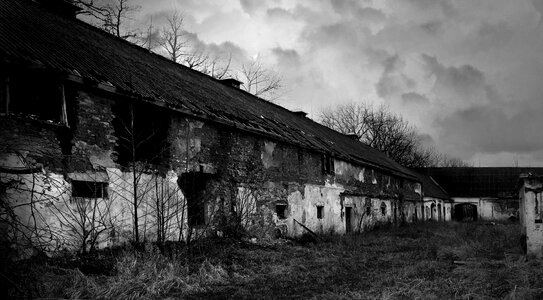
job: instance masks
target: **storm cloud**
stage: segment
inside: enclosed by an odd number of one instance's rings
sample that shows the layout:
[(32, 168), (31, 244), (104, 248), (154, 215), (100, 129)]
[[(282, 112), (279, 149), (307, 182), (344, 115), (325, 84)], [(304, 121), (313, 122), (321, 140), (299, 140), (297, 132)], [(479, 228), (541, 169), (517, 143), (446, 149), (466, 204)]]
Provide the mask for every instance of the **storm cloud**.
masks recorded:
[(186, 29), (197, 44), (217, 54), (231, 52), (240, 60), (259, 59), (282, 75), (287, 91), (278, 103), (288, 108), (304, 109), (312, 118), (322, 109), (336, 103), (362, 101), (385, 104), (418, 127), (422, 136), (426, 136), (438, 150), (454, 155), (478, 165), (499, 166), (520, 158), (519, 164), (543, 165), (543, 140), (537, 136), (543, 124), (539, 117), (543, 112), (541, 103), (543, 70), (543, 33), (542, 29), (543, 1), (539, 0), (459, 0), (386, 0), (382, 1), (328, 0), (257, 1), (235, 0), (213, 1), (178, 0), (174, 2), (161, 0), (151, 2), (139, 0), (144, 17), (176, 7), (186, 15)]

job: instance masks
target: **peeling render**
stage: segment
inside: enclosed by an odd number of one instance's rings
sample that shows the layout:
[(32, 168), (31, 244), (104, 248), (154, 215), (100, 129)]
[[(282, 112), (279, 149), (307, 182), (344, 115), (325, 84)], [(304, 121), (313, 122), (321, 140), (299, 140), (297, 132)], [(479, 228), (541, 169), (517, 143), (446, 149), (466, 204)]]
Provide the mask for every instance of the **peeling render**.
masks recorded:
[(525, 249), (528, 256), (543, 259), (543, 177), (524, 174), (520, 176), (519, 188), (520, 208), (520, 214), (519, 214), (522, 231), (526, 239)]

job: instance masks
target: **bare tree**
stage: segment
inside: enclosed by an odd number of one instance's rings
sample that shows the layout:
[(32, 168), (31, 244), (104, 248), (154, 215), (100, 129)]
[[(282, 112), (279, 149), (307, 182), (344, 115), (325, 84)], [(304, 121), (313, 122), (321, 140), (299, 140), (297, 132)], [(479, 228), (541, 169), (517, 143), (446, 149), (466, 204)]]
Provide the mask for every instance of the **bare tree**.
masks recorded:
[(278, 92), (282, 87), (282, 80), (280, 76), (274, 72), (264, 67), (260, 61), (255, 60), (247, 64), (242, 64), (240, 72), (240, 81), (243, 82), (242, 89), (252, 94), (266, 99), (270, 101), (276, 100), (278, 96)]
[(389, 111), (387, 107), (381, 106), (376, 109), (372, 106), (365, 103), (350, 103), (333, 108), (329, 108), (322, 111), (320, 115), (320, 122), (324, 125), (345, 134), (356, 134), (360, 141), (383, 152), (391, 158), (403, 165), (407, 167), (423, 167), (429, 165), (433, 154), (433, 150), (423, 148), (418, 135), (416, 129), (400, 116)]
[(125, 39), (133, 39), (137, 37), (137, 30), (127, 27), (126, 22), (130, 20), (133, 14), (139, 11), (140, 7), (132, 4), (130, 0), (94, 1), (96, 0), (75, 0), (74, 3), (83, 9), (78, 13), (91, 17), (91, 23), (95, 23), (99, 27), (108, 32), (118, 37)]
[(175, 62), (179, 62), (182, 55), (184, 56), (183, 49), (187, 47), (187, 41), (184, 36), (183, 25), (183, 18), (182, 14), (175, 10), (168, 16), (167, 20), (168, 24), (162, 30), (162, 35), (161, 42), (162, 46), (166, 52), (169, 59)]
[(159, 46), (160, 46), (161, 41), (161, 37), (160, 30), (159, 30), (153, 26), (153, 18), (151, 17), (148, 25), (145, 31), (139, 38), (136, 42), (136, 44), (137, 44), (151, 52), (152, 51)]
[(472, 167), (472, 165), (467, 162), (455, 157), (452, 157), (446, 154), (436, 152), (433, 156), (431, 162), (430, 167)]

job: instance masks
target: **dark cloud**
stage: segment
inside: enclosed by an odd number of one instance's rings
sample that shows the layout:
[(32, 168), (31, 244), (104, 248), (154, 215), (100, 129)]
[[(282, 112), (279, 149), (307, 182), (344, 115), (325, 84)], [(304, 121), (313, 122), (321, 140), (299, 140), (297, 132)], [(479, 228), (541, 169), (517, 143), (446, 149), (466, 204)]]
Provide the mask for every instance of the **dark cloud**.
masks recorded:
[(336, 13), (340, 14), (344, 18), (354, 18), (361, 21), (372, 22), (377, 22), (382, 21), (386, 19), (386, 15), (381, 11), (377, 9), (371, 7), (363, 6), (361, 1), (353, 0), (331, 0), (332, 7)]
[(453, 144), (460, 149), (468, 153), (479, 152), (493, 153), (508, 152), (527, 153), (540, 151), (543, 147), (543, 139), (541, 139), (541, 116), (543, 113), (543, 106), (522, 110), (511, 117), (504, 113), (503, 107), (488, 105), (486, 106), (477, 106), (455, 112), (444, 118), (440, 123), (442, 130), (442, 139), (448, 140), (449, 144)]
[(500, 46), (505, 44), (510, 41), (513, 36), (513, 32), (507, 24), (506, 22), (501, 22), (493, 24), (486, 22), (482, 22), (474, 32), (472, 39), (473, 39), (473, 44), (475, 44), (474, 51), (486, 51), (490, 49), (495, 49)]
[(435, 84), (435, 88), (438, 92), (443, 91), (451, 94), (455, 94), (464, 97), (471, 97), (478, 90), (485, 90), (487, 84), (483, 72), (471, 65), (463, 65), (459, 67), (451, 66), (447, 67), (440, 63), (435, 56), (431, 56), (423, 53), (421, 56), (425, 66), (428, 76), (435, 76), (436, 80)]
[(400, 96), (403, 102), (403, 104), (410, 105), (426, 105), (430, 103), (429, 99), (425, 96), (415, 92), (407, 92), (409, 93), (404, 93)]
[[(405, 61), (397, 54), (392, 55), (388, 54), (381, 62), (382, 69), (382, 73), (378, 81), (375, 85), (375, 90), (379, 96), (386, 99), (387, 97), (399, 94), (405, 89), (411, 89), (416, 86), (416, 82), (404, 73)], [(372, 51), (375, 54), (379, 55), (378, 52)]]
[(266, 13), (268, 17), (272, 18), (272, 19), (276, 18), (281, 19), (289, 18), (293, 18), (293, 14), (289, 11), (285, 9), (277, 7), (272, 8), (268, 9), (267, 9)]
[(424, 32), (425, 32), (431, 35), (435, 35), (438, 34), (441, 29), (443, 25), (443, 23), (442, 21), (432, 20), (434, 21), (429, 21), (424, 23), (420, 25), (420, 28), (424, 30)]
[(252, 15), (256, 13), (261, 10), (265, 10), (272, 6), (279, 4), (280, 0), (257, 0), (259, 1), (251, 0), (239, 0), (239, 1), (244, 12), (250, 15)]
[[(407, 2), (411, 4), (417, 8), (423, 11), (434, 10), (438, 10), (445, 16), (450, 17), (456, 15), (457, 11), (453, 4), (451, 0), (409, 0), (405, 2)], [(397, 0), (400, 1), (404, 1), (406, 0)]]
[(540, 26), (542, 24), (543, 16), (543, 1), (539, 0), (531, 0), (533, 7), (537, 10), (540, 15), (540, 19), (539, 22)]
[(277, 57), (278, 64), (280, 68), (295, 68), (299, 66), (300, 64), (300, 56), (296, 50), (290, 49), (284, 49), (280, 47), (277, 47), (272, 49), (272, 53)]
[(243, 9), (246, 13), (251, 14), (255, 13), (256, 11), (259, 7), (259, 1), (247, 0), (240, 0), (240, 3)]
[(231, 42), (224, 42), (219, 44), (213, 43), (206, 43), (200, 39), (196, 33), (188, 32), (184, 32), (184, 37), (187, 39), (189, 47), (189, 51), (197, 53), (203, 53), (207, 55), (212, 59), (227, 60), (231, 57), (232, 62), (239, 63), (244, 63), (247, 59), (247, 55), (246, 51), (239, 46)]

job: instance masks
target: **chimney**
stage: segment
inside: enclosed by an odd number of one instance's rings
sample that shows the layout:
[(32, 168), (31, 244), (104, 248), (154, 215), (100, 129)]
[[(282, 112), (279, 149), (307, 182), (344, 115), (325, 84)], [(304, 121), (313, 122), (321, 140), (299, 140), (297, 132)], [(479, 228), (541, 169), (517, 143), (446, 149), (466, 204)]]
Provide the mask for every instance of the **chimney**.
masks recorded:
[(238, 88), (239, 89), (242, 82), (233, 78), (228, 78), (226, 79), (220, 79), (219, 81), (223, 84), (227, 86), (232, 86), (230, 87)]
[(75, 18), (78, 12), (83, 9), (76, 5), (70, 0), (37, 0), (42, 6), (59, 15), (65, 17), (71, 18)]
[(344, 135), (354, 140), (359, 141), (360, 137), (355, 133), (348, 133)]
[(306, 117), (307, 113), (303, 111), (299, 110), (300, 111), (291, 111), (296, 115), (302, 117)]

